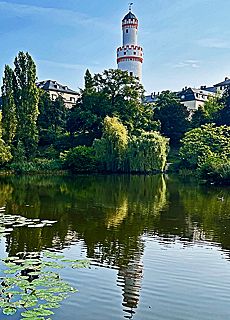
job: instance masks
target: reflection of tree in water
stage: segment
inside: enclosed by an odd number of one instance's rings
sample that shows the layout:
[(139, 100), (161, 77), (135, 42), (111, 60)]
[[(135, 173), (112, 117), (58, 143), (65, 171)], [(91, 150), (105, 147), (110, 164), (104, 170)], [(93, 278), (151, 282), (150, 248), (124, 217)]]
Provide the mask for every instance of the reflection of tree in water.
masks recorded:
[(137, 307), (141, 285), (142, 271), (143, 267), (141, 263), (144, 247), (140, 236), (145, 232), (152, 229), (154, 224), (160, 219), (160, 212), (167, 204), (166, 184), (163, 176), (122, 176), (112, 175), (110, 176), (77, 176), (73, 178), (69, 177), (42, 177), (36, 176), (14, 177), (3, 179), (0, 190), (4, 189), (4, 184), (13, 190), (6, 200), (6, 213), (19, 214), (28, 218), (59, 220), (52, 228), (47, 227), (35, 229), (25, 228), (17, 228), (7, 239), (7, 251), (12, 255), (19, 251), (38, 251), (45, 247), (63, 248), (83, 238), (87, 248), (88, 257), (93, 258), (100, 264), (112, 266), (118, 268), (118, 284), (123, 288), (123, 304), (126, 310), (132, 316), (132, 309)]
[[(224, 188), (214, 186), (210, 187), (202, 186), (190, 187), (180, 186), (179, 193), (187, 215), (187, 222), (190, 227), (190, 238), (195, 241), (200, 240), (210, 240), (221, 244), (223, 249), (230, 249), (230, 214), (229, 205), (230, 201), (229, 192), (229, 188), (224, 187)], [(217, 198), (223, 196), (224, 201), (218, 201)]]

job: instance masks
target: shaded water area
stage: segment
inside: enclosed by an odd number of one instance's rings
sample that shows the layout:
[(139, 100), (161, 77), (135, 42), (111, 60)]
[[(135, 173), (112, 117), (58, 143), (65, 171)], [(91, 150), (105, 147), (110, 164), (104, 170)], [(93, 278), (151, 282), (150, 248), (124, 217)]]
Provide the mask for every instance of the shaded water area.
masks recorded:
[[(199, 186), (196, 180), (191, 178), (183, 178), (173, 175), (140, 176), (136, 175), (81, 175), (64, 177), (36, 176), (0, 177), (0, 205), (3, 215), (18, 215), (30, 219), (58, 221), (45, 227), (12, 226), (14, 231), (3, 233), (0, 239), (1, 258), (16, 256), (18, 252), (43, 252), (48, 250), (62, 254), (68, 259), (90, 259), (90, 268), (77, 269), (68, 267), (59, 271), (60, 277), (78, 290), (60, 303), (61, 307), (55, 310), (50, 318), (56, 320), (66, 319), (97, 320), (106, 319), (117, 320), (126, 318), (139, 320), (158, 319), (187, 319), (230, 319), (230, 263), (229, 259), (230, 241), (230, 187)], [(5, 276), (3, 271), (7, 269), (2, 260), (0, 264), (0, 277)], [(9, 319), (22, 319), (20, 310)], [(0, 319), (9, 318), (1, 312)], [(217, 197), (223, 197), (224, 201), (218, 201)]]

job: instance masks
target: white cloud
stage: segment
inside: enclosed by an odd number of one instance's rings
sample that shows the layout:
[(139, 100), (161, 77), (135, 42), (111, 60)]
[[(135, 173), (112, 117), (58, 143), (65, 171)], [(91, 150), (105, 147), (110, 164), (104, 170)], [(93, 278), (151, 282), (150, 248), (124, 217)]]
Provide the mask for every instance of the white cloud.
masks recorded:
[(197, 41), (197, 44), (202, 47), (215, 48), (225, 48), (229, 49), (230, 47), (230, 41), (222, 39), (216, 38), (204, 38)]
[(0, 1), (0, 13), (6, 12), (11, 15), (28, 19), (35, 19), (37, 20), (44, 19), (53, 23), (70, 26), (75, 28), (80, 25), (91, 25), (104, 27), (106, 25), (98, 18), (93, 18), (88, 15), (77, 12), (70, 10), (64, 10), (53, 8), (47, 8), (30, 5), (24, 5), (6, 2), (4, 1)]
[(176, 64), (173, 65), (174, 68), (178, 68), (189, 67), (197, 68), (200, 66), (197, 63), (200, 61), (190, 60), (185, 60), (184, 62), (180, 62)]

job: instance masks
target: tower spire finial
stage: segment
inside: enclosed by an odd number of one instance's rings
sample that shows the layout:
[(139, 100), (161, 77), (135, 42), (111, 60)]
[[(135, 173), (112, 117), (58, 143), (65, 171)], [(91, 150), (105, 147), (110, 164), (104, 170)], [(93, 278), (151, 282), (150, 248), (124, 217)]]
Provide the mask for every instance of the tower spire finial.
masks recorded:
[(133, 3), (131, 3), (133, 2), (129, 3), (129, 12), (131, 12)]

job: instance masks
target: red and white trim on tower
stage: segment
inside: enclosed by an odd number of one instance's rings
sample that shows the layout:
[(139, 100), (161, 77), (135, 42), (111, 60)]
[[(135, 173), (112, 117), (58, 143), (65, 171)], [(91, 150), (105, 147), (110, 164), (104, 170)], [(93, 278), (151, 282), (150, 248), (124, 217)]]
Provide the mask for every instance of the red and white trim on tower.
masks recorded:
[(143, 48), (137, 45), (137, 38), (138, 20), (135, 15), (131, 11), (131, 5), (128, 14), (123, 18), (122, 23), (123, 41), (123, 45), (117, 49), (117, 61), (118, 69), (128, 71), (129, 74), (138, 77), (141, 83), (142, 77)]

